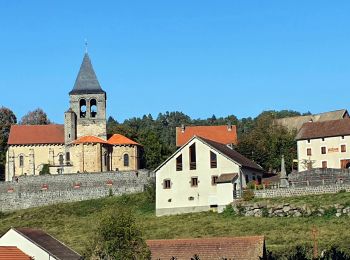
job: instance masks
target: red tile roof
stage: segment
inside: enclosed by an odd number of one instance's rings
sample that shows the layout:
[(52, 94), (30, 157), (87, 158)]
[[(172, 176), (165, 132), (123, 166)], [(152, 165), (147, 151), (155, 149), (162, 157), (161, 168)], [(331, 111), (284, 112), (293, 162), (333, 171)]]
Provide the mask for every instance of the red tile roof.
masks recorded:
[(110, 136), (107, 142), (112, 145), (131, 145), (129, 144), (135, 145), (139, 145), (138, 143), (120, 134), (112, 134), (114, 135)]
[(78, 140), (73, 141), (74, 144), (91, 143), (102, 143), (107, 144), (107, 141), (104, 140), (95, 136), (84, 136), (77, 139)]
[(21, 251), (21, 250), (14, 246), (0, 246), (0, 260), (32, 260), (32, 258), (26, 254)]
[(225, 144), (237, 144), (237, 139), (236, 126), (232, 125), (230, 129), (227, 125), (223, 125), (219, 126), (186, 126), (182, 133), (182, 127), (176, 127), (176, 146), (179, 147), (183, 145), (189, 141), (194, 135), (198, 136), (214, 141)]
[(350, 135), (350, 118), (345, 118), (343, 119), (335, 120), (320, 122), (310, 122), (304, 123), (297, 135), (296, 140), (301, 140), (319, 138), (330, 137)]
[(196, 255), (202, 260), (223, 259), (248, 260), (252, 259), (257, 260), (265, 256), (265, 241), (263, 236), (251, 236), (249, 237), (225, 237), (209, 238), (187, 239), (159, 240), (148, 240), (146, 242), (150, 249), (152, 255), (152, 259), (168, 260), (175, 256), (177, 260), (187, 260)]
[(24, 144), (64, 144), (64, 125), (49, 124), (51, 125), (12, 125), (10, 131), (8, 142), (9, 145)]

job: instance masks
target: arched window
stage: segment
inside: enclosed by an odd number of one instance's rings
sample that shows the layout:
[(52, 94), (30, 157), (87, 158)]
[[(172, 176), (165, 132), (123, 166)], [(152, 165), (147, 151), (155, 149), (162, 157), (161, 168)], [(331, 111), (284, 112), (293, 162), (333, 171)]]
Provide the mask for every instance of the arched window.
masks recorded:
[(127, 167), (129, 166), (129, 155), (128, 154), (124, 154), (124, 166)]
[(63, 154), (60, 154), (59, 157), (59, 164), (61, 167), (64, 163), (64, 159)]
[(90, 106), (91, 116), (92, 118), (96, 117), (97, 113), (97, 104), (96, 99), (91, 99), (90, 102)]
[(86, 101), (85, 99), (81, 99), (79, 102), (80, 112), (80, 118), (85, 118), (86, 116)]
[(24, 165), (24, 157), (25, 156), (21, 155), (19, 157), (19, 167), (23, 167)]

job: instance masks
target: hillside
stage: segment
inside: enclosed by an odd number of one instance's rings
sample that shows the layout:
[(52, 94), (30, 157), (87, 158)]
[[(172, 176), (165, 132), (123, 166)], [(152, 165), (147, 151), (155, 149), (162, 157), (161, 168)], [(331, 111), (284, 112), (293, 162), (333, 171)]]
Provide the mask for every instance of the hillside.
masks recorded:
[[(349, 217), (342, 217), (338, 218), (334, 216), (322, 217), (274, 218), (235, 217), (209, 212), (156, 218), (154, 212), (154, 204), (147, 200), (145, 193), (132, 195), (99, 199), (80, 202), (61, 204), (0, 214), (0, 233), (4, 233), (9, 227), (32, 227), (41, 228), (64, 242), (76, 250), (82, 253), (98, 222), (99, 216), (108, 209), (123, 206), (133, 208), (138, 221), (142, 227), (145, 239), (180, 238), (224, 236), (265, 235), (268, 250), (278, 252), (298, 244), (311, 245), (311, 231), (313, 224), (319, 229), (319, 248), (323, 249), (333, 244), (339, 245), (343, 250), (350, 251), (350, 231), (348, 233)], [(350, 193), (340, 193), (296, 198), (284, 198), (283, 202), (304, 203), (315, 205), (325, 202), (321, 205), (330, 205), (335, 203), (350, 204)]]

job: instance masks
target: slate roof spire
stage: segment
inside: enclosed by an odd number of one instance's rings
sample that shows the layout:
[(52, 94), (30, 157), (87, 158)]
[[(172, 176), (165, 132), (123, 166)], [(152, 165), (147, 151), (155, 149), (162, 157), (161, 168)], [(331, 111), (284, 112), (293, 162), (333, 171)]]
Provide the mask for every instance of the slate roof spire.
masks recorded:
[(91, 94), (106, 93), (102, 89), (99, 83), (90, 60), (88, 53), (86, 51), (77, 77), (73, 88), (69, 93), (70, 95), (73, 94)]

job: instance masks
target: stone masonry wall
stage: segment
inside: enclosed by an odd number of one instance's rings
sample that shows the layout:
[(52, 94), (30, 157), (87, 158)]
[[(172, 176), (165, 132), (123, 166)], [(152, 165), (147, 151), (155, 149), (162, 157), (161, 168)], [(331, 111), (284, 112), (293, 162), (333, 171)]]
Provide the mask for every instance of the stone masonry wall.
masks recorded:
[(111, 192), (115, 195), (142, 192), (146, 184), (154, 178), (151, 172), (143, 170), (138, 171), (122, 172), (91, 173), (55, 175), (33, 176), (23, 176), (18, 179), (18, 182), (8, 182), (0, 183), (0, 212), (10, 211), (64, 202), (80, 201), (108, 196)]
[(254, 190), (254, 196), (257, 198), (263, 198), (284, 197), (300, 196), (311, 195), (330, 193), (336, 193), (342, 190), (344, 190), (348, 192), (350, 192), (350, 184), (339, 184), (337, 185), (330, 185), (318, 186), (298, 187), (282, 188), (274, 189)]

